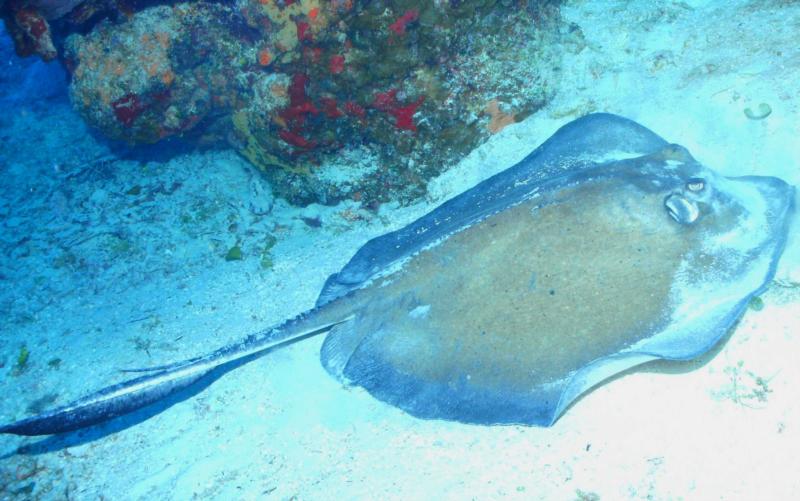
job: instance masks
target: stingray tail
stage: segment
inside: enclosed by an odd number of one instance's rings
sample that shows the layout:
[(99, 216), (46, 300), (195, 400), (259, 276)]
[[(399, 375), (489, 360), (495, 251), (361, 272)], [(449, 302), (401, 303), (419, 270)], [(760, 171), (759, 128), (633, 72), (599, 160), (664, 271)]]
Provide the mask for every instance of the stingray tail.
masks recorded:
[(183, 368), (167, 370), (125, 381), (105, 388), (65, 405), (19, 421), (0, 426), (0, 433), (30, 436), (56, 434), (84, 428), (130, 412), (158, 401), (179, 390), (192, 384), (213, 369), (202, 370), (198, 367), (184, 366)]
[(309, 315), (305, 314), (278, 327), (254, 334), (237, 343), (226, 346), (204, 356), (192, 358), (185, 361), (143, 370), (151, 373), (104, 388), (63, 406), (15, 422), (0, 426), (0, 433), (31, 436), (61, 433), (84, 428), (129, 413), (153, 403), (191, 385), (217, 367), (252, 356), (261, 354), (272, 348), (288, 344), (329, 331), (333, 327), (350, 319), (350, 317), (332, 323), (318, 324), (310, 328), (302, 328), (308, 323)]

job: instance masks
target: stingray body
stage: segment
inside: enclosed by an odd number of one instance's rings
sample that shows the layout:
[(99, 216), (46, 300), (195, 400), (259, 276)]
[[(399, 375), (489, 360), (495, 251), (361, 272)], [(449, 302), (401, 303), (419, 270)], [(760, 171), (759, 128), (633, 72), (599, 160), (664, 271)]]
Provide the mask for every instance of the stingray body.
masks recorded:
[(196, 381), (212, 369), (302, 338), (326, 332), (321, 361), (331, 376), (364, 388), (375, 397), (419, 417), (483, 424), (551, 425), (575, 398), (601, 381), (628, 368), (655, 359), (689, 359), (708, 351), (727, 331), (772, 277), (785, 242), (794, 201), (794, 188), (774, 177), (725, 178), (700, 165), (689, 153), (630, 120), (607, 114), (594, 114), (568, 124), (518, 164), (454, 198), (408, 226), (367, 242), (341, 271), (328, 279), (314, 309), (292, 320), (204, 356), (170, 365), (145, 369), (146, 375), (108, 388), (63, 407), (0, 427), (0, 432), (33, 435), (74, 430), (140, 408)]

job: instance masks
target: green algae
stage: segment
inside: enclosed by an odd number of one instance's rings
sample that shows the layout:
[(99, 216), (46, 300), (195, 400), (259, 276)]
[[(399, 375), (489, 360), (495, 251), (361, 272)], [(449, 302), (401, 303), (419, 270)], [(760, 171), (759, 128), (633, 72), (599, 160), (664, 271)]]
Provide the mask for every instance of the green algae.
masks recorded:
[(24, 343), (20, 348), (19, 352), (17, 356), (15, 364), (12, 370), (12, 375), (19, 376), (27, 370), (29, 366), (30, 352)]
[(723, 372), (731, 379), (729, 385), (723, 390), (715, 393), (717, 397), (730, 400), (739, 405), (751, 408), (764, 408), (768, 401), (768, 397), (773, 391), (769, 384), (775, 375), (767, 378), (761, 376), (749, 370), (745, 369), (745, 364), (743, 360), (739, 360), (735, 365), (726, 367)]
[(145, 352), (149, 359), (151, 355), (150, 351), (153, 346), (152, 340), (143, 338), (139, 336), (137, 336), (130, 340), (133, 344), (136, 351)]
[(226, 261), (239, 261), (244, 259), (244, 258), (240, 245), (236, 244), (228, 250), (224, 257)]
[(76, 255), (68, 250), (64, 250), (62, 254), (54, 258), (52, 264), (53, 268), (57, 269), (64, 268), (72, 268), (76, 266), (79, 261)]
[(273, 235), (269, 234), (266, 239), (261, 253), (260, 264), (263, 269), (268, 270), (272, 269), (274, 264), (272, 254), (272, 249), (277, 242), (277, 238)]
[(119, 256), (127, 254), (132, 251), (132, 247), (131, 242), (123, 238), (118, 237), (114, 235), (115, 236), (110, 236), (107, 242), (107, 249), (112, 256)]

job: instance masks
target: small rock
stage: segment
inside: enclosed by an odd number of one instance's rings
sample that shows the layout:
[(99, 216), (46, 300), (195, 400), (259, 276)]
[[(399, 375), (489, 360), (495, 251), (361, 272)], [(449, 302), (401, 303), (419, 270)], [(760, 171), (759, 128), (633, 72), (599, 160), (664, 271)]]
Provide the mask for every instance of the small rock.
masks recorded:
[(748, 119), (755, 120), (761, 120), (766, 118), (772, 113), (772, 109), (770, 105), (762, 102), (754, 109), (750, 107), (746, 107), (743, 111), (745, 115)]
[(252, 213), (259, 216), (266, 215), (272, 212), (274, 204), (274, 198), (270, 187), (264, 182), (258, 179), (253, 179), (250, 183), (250, 195), (249, 208)]

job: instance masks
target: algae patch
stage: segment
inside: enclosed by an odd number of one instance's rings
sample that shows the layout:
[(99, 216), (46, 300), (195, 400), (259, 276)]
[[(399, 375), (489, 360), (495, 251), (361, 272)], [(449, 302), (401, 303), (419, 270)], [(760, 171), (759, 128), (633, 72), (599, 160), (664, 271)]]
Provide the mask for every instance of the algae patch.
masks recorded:
[(735, 365), (727, 367), (723, 370), (729, 378), (729, 384), (723, 389), (713, 392), (712, 395), (718, 399), (726, 399), (745, 407), (757, 409), (766, 407), (769, 394), (773, 392), (769, 385), (770, 381), (774, 378), (776, 374), (768, 378), (760, 376), (751, 371), (744, 368), (744, 360), (739, 360)]
[(224, 257), (226, 261), (240, 261), (244, 259), (244, 257), (240, 246), (237, 244), (229, 249)]
[(18, 376), (25, 372), (28, 369), (29, 365), (30, 352), (24, 343), (20, 348), (15, 364), (12, 370), (12, 376)]
[(267, 270), (272, 269), (274, 263), (272, 255), (272, 249), (277, 242), (277, 238), (274, 235), (270, 234), (266, 238), (263, 249), (261, 253), (260, 264), (263, 269)]

